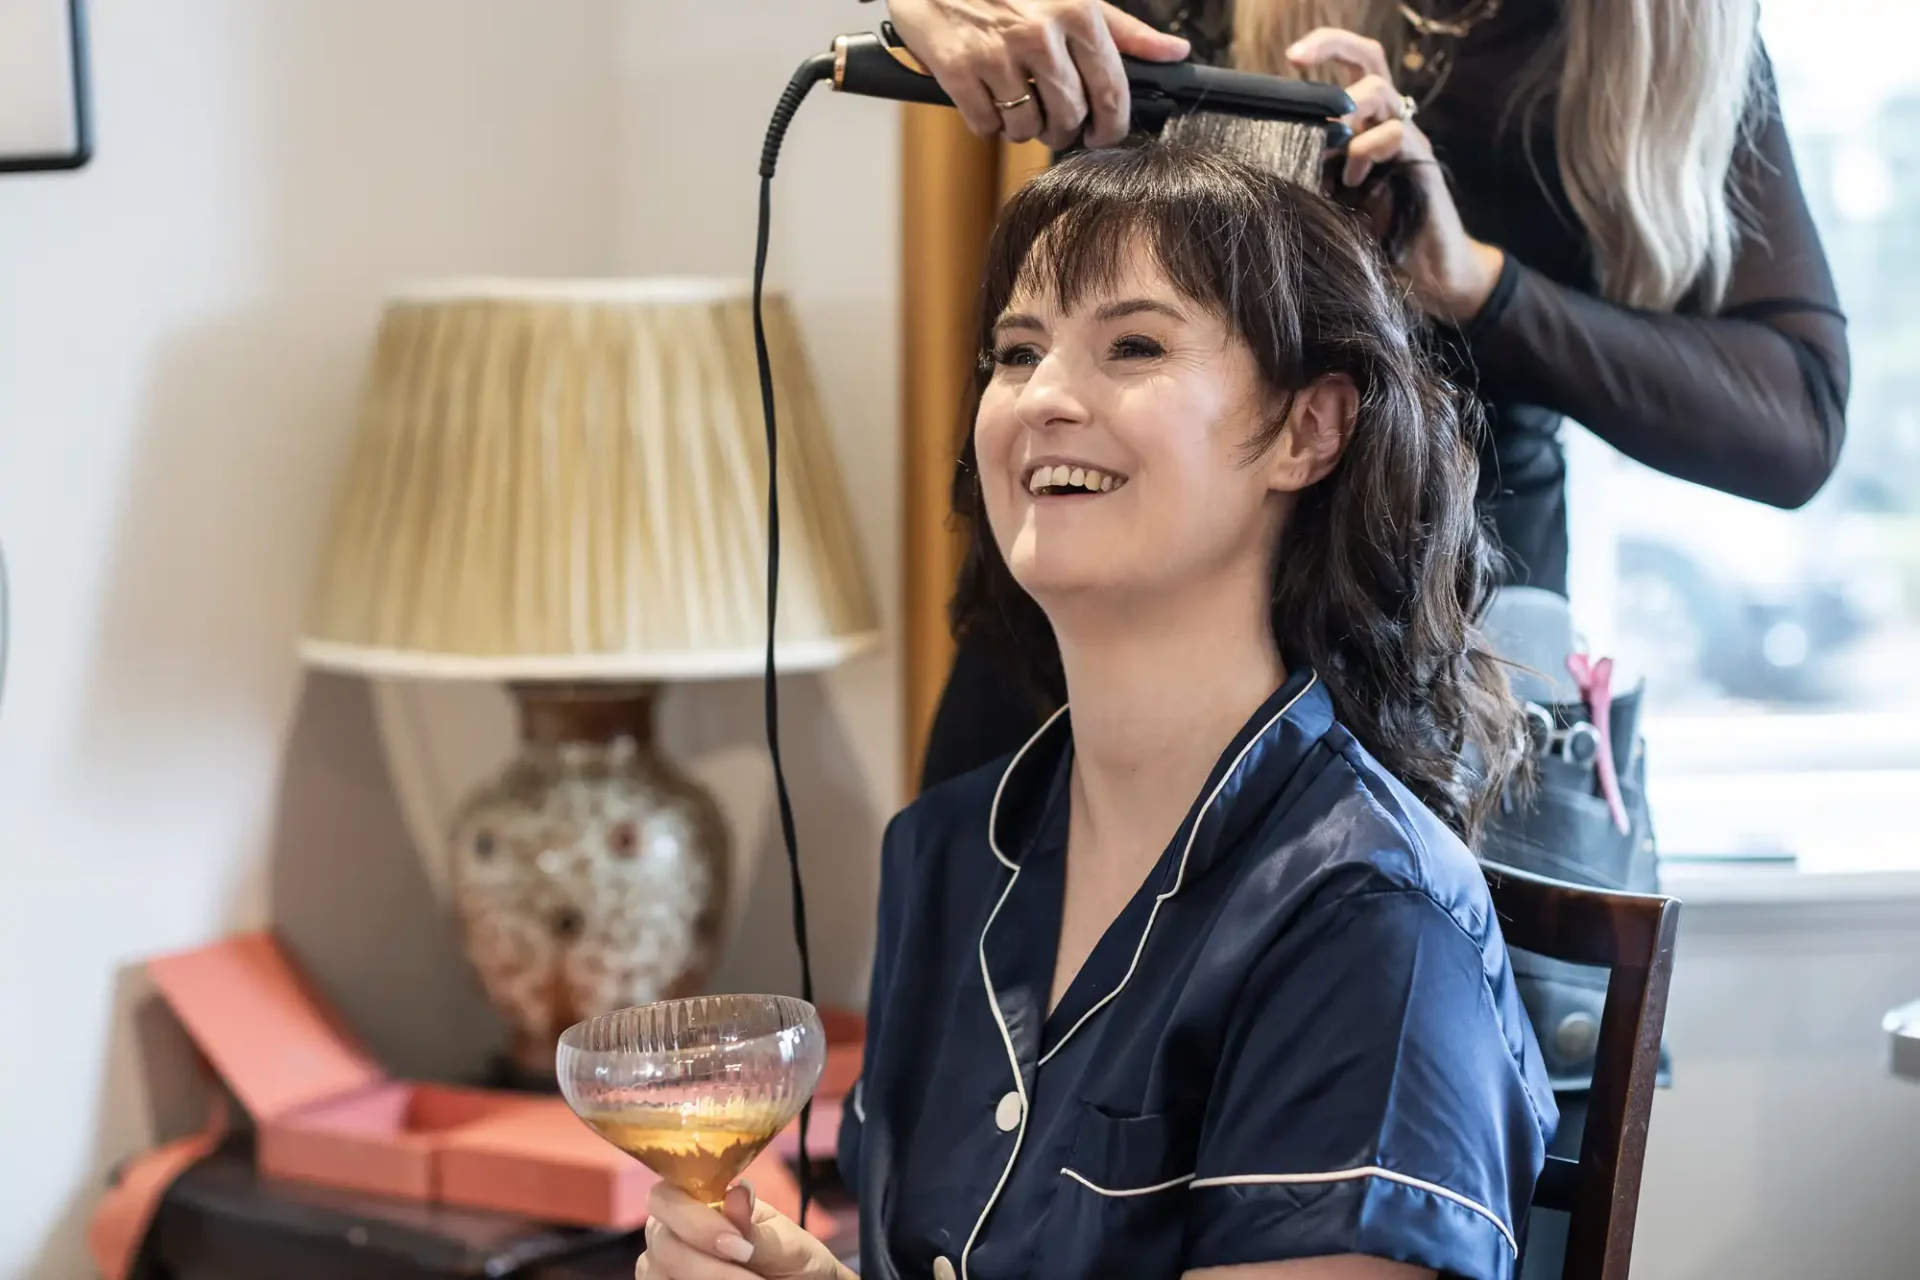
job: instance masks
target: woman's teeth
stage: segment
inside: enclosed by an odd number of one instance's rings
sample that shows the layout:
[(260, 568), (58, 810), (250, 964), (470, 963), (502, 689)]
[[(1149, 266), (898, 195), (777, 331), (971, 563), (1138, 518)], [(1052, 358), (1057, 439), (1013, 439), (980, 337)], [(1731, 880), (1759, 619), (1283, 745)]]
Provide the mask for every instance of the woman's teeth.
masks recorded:
[(1110, 491), (1124, 483), (1124, 478), (1090, 468), (1057, 465), (1037, 467), (1028, 480), (1030, 494), (1073, 492), (1097, 493)]

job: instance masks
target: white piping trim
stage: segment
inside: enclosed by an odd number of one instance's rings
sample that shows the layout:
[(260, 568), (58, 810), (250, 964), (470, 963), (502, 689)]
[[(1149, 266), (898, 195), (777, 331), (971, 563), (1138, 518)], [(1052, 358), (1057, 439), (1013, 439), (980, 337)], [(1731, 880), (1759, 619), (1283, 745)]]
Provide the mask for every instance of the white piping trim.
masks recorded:
[(1194, 1179), (1191, 1189), (1238, 1185), (1287, 1185), (1328, 1183), (1374, 1177), (1416, 1188), (1448, 1200), (1484, 1217), (1494, 1224), (1517, 1258), (1517, 1243), (1511, 1230), (1493, 1210), (1443, 1186), (1378, 1166), (1365, 1166), (1346, 1170), (1311, 1173), (1232, 1175)]
[(969, 1280), (968, 1265), (970, 1254), (985, 1223), (1009, 1179), (1021, 1148), (1030, 1110), (1020, 1067), (1009, 1029), (999, 1006), (985, 952), (985, 938), (1018, 879), (1019, 867), (1012, 863), (1013, 873), (983, 928), (978, 945), (978, 954), (987, 996), (1013, 1071), (1015, 1090), (1021, 1102), (1020, 1120), (1012, 1149), (1002, 1173), (967, 1238), (960, 1255), (960, 1280)]
[(1317, 673), (1310, 677), (1308, 682), (1247, 741), (1206, 799), (1191, 825), (1173, 885), (1156, 897), (1129, 967), (1118, 986), (1087, 1010), (1039, 1062), (1042, 1067), (1067, 1044), (1086, 1022), (1118, 996), (1134, 975), (1161, 906), (1181, 890), (1188, 861), (1200, 828), (1212, 806), (1229, 782), (1233, 780), (1249, 752), (1267, 733), (1317, 682)]
[(1017, 872), (1018, 864), (1012, 861), (1000, 848), (997, 841), (997, 817), (1003, 792), (1009, 779), (1017, 768), (1026, 754), (1066, 711), (1068, 707), (1064, 705), (1052, 714), (1028, 739), (1010, 761), (997, 784), (989, 814), (988, 839), (989, 847), (999, 861), (1008, 868)]
[(1073, 1169), (1062, 1167), (1061, 1174), (1079, 1183), (1087, 1189), (1101, 1196), (1113, 1198), (1127, 1198), (1145, 1195), (1167, 1190), (1193, 1182), (1197, 1175), (1191, 1173), (1150, 1186), (1118, 1190), (1104, 1188), (1094, 1183)]
[(970, 1254), (988, 1217), (1009, 1180), (1023, 1142), (1030, 1108), (1017, 1055), (994, 988), (985, 950), (986, 936), (1017, 882), (1020, 866), (1001, 851), (997, 841), (997, 817), (1002, 797), (1008, 781), (1023, 758), (1067, 709), (1063, 704), (1024, 743), (1003, 772), (996, 788), (990, 809), (987, 835), (989, 847), (998, 861), (1013, 873), (983, 927), (977, 949), (986, 994), (1012, 1068), (1016, 1092), (1021, 1102), (1020, 1119), (1013, 1146), (1003, 1171), (967, 1238), (960, 1255), (960, 1280), (969, 1280), (968, 1269)]
[(866, 1121), (866, 1114), (864, 1108), (863, 1094), (864, 1090), (864, 1078), (856, 1081), (851, 1101), (853, 1111), (856, 1117), (863, 1125)]

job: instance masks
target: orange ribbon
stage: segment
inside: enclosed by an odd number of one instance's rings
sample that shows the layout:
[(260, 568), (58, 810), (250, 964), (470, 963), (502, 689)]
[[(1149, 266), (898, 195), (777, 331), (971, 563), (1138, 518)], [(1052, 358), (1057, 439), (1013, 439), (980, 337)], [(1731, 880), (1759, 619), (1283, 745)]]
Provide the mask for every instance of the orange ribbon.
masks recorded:
[(225, 1100), (216, 1096), (210, 1104), (206, 1125), (198, 1132), (127, 1159), (92, 1216), (87, 1233), (87, 1248), (103, 1280), (129, 1280), (162, 1200), (175, 1179), (219, 1148), (230, 1130), (230, 1118)]

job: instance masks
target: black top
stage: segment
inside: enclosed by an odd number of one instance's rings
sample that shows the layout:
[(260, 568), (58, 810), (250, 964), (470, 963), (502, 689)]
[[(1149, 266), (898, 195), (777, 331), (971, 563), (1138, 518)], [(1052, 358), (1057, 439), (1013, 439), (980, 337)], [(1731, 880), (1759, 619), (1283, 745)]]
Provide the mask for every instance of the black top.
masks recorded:
[[(1488, 407), (1491, 431), (1482, 451), (1482, 500), (1510, 562), (1510, 580), (1565, 593), (1568, 561), (1561, 422), (1570, 417), (1628, 456), (1661, 471), (1743, 497), (1789, 507), (1806, 501), (1834, 468), (1843, 433), (1849, 367), (1845, 326), (1824, 254), (1804, 200), (1770, 76), (1754, 102), (1754, 145), (1737, 155), (1735, 183), (1755, 229), (1739, 243), (1726, 298), (1718, 314), (1642, 312), (1596, 298), (1592, 250), (1558, 180), (1550, 99), (1530, 114), (1539, 131), (1530, 142), (1521, 134), (1521, 113), (1508, 111), (1515, 90), (1559, 21), (1557, 0), (1508, 0), (1498, 15), (1452, 45), (1452, 69), (1417, 117), (1448, 173), (1463, 223), (1472, 235), (1507, 251), (1507, 268), (1483, 312), (1449, 344)], [(961, 772), (1019, 743), (1038, 720), (988, 658), (964, 645), (928, 747), (928, 781)], [(1224, 60), (1230, 32), (1230, 1), (1122, 0), (1120, 7), (1193, 39), (1198, 58)]]

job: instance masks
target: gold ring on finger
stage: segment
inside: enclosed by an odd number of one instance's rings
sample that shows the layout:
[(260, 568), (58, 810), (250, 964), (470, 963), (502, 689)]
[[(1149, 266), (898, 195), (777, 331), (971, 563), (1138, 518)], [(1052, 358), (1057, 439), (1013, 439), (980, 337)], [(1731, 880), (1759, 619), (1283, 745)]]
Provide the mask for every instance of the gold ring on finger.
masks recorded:
[(1030, 91), (1018, 97), (1005, 101), (994, 101), (996, 108), (1002, 111), (1012, 110), (1029, 103), (1033, 101), (1033, 93)]

